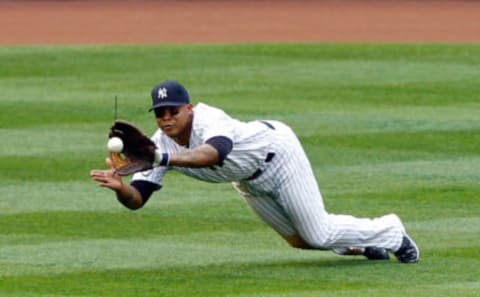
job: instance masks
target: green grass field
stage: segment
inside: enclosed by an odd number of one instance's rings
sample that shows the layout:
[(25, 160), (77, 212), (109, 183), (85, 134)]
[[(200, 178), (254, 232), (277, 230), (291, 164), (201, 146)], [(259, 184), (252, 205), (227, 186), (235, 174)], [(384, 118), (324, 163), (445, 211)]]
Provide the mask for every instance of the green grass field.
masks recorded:
[[(273, 44), (269, 45), (166, 46), (0, 47), (0, 60), (0, 297), (109, 296), (277, 296), (302, 297), (327, 296), (480, 296), (480, 214), (480, 45), (295, 45)], [(150, 135), (155, 129), (154, 117), (148, 112), (150, 88), (164, 79), (179, 79), (189, 90), (193, 101), (217, 105), (241, 120), (274, 119), (286, 122), (298, 133), (313, 164), (329, 212), (372, 217), (394, 212), (400, 215), (421, 249), (422, 259), (418, 265), (402, 265), (395, 261), (369, 262), (362, 258), (342, 257), (326, 251), (304, 251), (292, 249), (256, 217), (229, 184), (216, 185), (199, 182), (174, 173), (167, 176), (164, 189), (154, 195), (143, 209), (133, 212), (122, 207), (110, 191), (100, 188), (88, 178), (90, 169), (104, 167), (107, 131), (113, 119), (114, 97), (118, 96), (120, 117), (138, 124)]]

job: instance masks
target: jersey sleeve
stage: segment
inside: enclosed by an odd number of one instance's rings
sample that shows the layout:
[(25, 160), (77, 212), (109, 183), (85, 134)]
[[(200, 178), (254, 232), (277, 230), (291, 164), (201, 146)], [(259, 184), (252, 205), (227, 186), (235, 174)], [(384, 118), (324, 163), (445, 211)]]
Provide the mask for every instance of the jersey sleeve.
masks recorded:
[[(162, 182), (164, 176), (170, 167), (160, 166), (152, 169), (140, 172), (135, 173), (132, 177), (131, 181), (144, 181), (152, 183), (158, 186), (159, 188), (163, 186)], [(165, 144), (162, 140), (162, 134), (159, 130), (152, 136), (152, 140), (161, 151), (168, 152)]]
[(212, 146), (217, 150), (219, 157), (219, 164), (222, 164), (228, 154), (232, 151), (233, 145), (233, 143), (231, 139), (227, 137), (223, 136), (215, 136), (206, 140), (206, 143)]
[(225, 137), (229, 139), (233, 142), (235, 141), (235, 126), (237, 121), (233, 119), (224, 112), (222, 110), (199, 103), (195, 108), (194, 113), (195, 111), (194, 122), (194, 131), (195, 143), (200, 144), (205, 143), (209, 140), (216, 137)]
[(132, 177), (132, 181), (145, 181), (158, 185), (158, 187), (162, 187), (163, 185), (162, 183), (164, 175), (165, 175), (168, 169), (168, 167), (160, 166), (161, 167), (156, 167), (152, 169), (140, 172), (135, 173)]
[(152, 194), (152, 193), (161, 189), (161, 187), (156, 184), (147, 181), (141, 180), (134, 180), (129, 184), (133, 187), (140, 193), (143, 203), (144, 204), (148, 201)]

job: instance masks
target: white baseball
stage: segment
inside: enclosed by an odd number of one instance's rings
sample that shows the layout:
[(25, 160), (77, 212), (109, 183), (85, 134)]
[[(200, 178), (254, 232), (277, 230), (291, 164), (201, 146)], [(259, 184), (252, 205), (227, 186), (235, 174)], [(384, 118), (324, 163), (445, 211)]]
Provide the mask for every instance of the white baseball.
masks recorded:
[(122, 152), (123, 148), (123, 141), (118, 137), (114, 137), (110, 138), (107, 145), (108, 151), (116, 153), (118, 153)]

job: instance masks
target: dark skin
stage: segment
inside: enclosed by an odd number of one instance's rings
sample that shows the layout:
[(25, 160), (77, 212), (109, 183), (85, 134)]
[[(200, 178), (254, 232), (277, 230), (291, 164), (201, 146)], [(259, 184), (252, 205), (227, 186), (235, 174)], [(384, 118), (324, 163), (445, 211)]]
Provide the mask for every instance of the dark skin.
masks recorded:
[[(189, 142), (192, 127), (193, 117), (193, 108), (191, 104), (187, 104), (179, 107), (167, 107), (162, 109), (161, 112), (155, 112), (157, 125), (166, 135), (170, 137), (181, 146), (187, 146)], [(115, 173), (115, 169), (111, 160), (107, 157), (106, 162), (108, 169), (104, 170), (95, 169), (90, 172), (91, 178), (97, 182), (101, 187), (105, 187), (111, 189), (116, 193), (118, 201), (126, 207), (130, 209), (137, 209), (142, 207), (144, 203), (140, 194), (135, 188), (128, 184), (124, 183), (122, 177)], [(219, 155), (217, 150), (212, 146), (208, 144), (203, 144), (195, 148), (190, 149), (174, 154), (170, 154), (170, 165), (184, 167), (205, 167), (214, 165), (219, 162)]]
[[(156, 114), (162, 114), (162, 116), (156, 116), (156, 121), (159, 128), (168, 136), (181, 146), (188, 146), (190, 139), (193, 117), (193, 108), (191, 104), (187, 104), (179, 107), (166, 108), (160, 113), (156, 112)], [(205, 167), (214, 165), (219, 162), (219, 158), (218, 151), (212, 146), (208, 144), (203, 144), (198, 147), (170, 155), (170, 165), (185, 167)]]
[[(179, 107), (167, 107), (160, 110), (155, 110), (157, 125), (163, 132), (181, 146), (188, 146), (192, 129), (193, 115), (193, 108), (191, 104), (187, 104)], [(105, 187), (113, 190), (116, 194), (118, 201), (128, 208), (133, 210), (141, 208), (144, 204), (141, 194), (132, 186), (123, 182), (122, 177), (115, 173), (115, 169), (111, 160), (107, 157), (106, 162), (108, 169), (104, 170), (95, 169), (90, 172), (91, 178), (97, 182), (101, 187)], [(219, 161), (219, 155), (217, 150), (212, 146), (208, 144), (203, 144), (195, 148), (190, 149), (174, 154), (170, 154), (170, 165), (184, 167), (204, 167), (216, 165)], [(298, 234), (289, 236), (281, 236), (293, 247), (303, 249), (312, 249)]]

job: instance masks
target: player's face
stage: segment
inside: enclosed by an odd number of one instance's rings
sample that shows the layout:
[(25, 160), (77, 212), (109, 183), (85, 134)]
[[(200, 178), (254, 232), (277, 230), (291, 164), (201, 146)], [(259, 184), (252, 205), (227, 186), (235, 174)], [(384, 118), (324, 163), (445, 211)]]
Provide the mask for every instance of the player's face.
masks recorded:
[(170, 137), (175, 139), (189, 137), (190, 133), (192, 118), (193, 113), (191, 104), (187, 104), (182, 106), (175, 106), (158, 108), (154, 110), (155, 115), (156, 119), (158, 125), (165, 134)]

